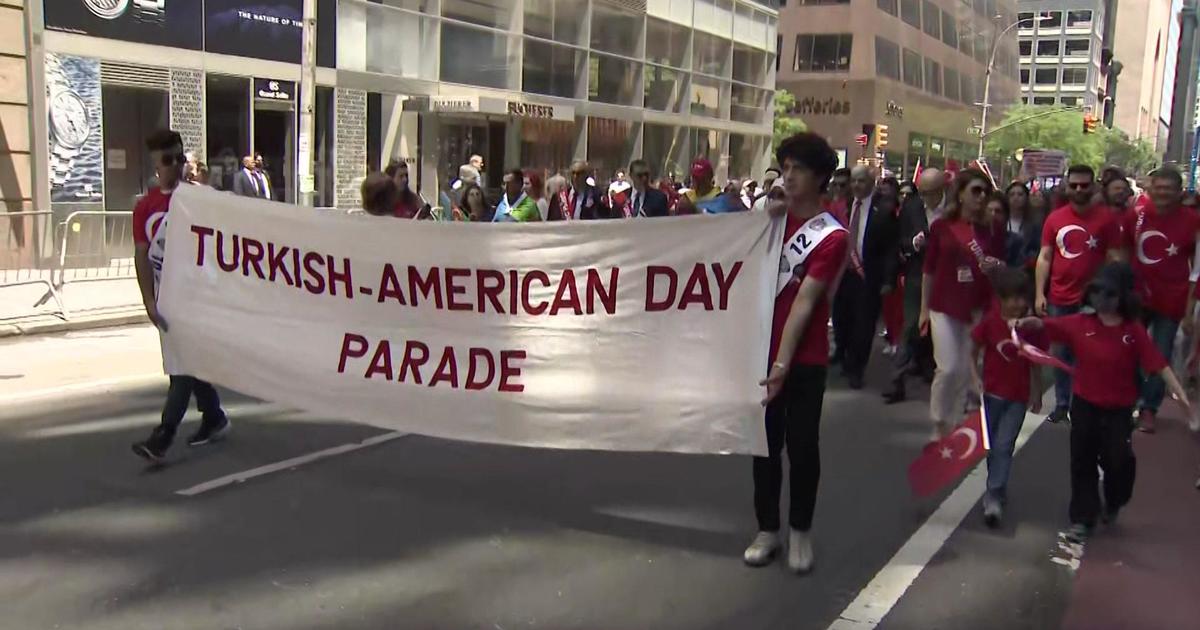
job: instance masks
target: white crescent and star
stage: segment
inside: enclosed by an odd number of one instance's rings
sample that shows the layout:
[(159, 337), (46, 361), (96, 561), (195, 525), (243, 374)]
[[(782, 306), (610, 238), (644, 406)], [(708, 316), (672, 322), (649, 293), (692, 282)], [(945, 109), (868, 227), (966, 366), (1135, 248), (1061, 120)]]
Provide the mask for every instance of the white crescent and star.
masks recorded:
[(1135, 342), (1133, 336), (1129, 334), (1125, 334), (1122, 338), (1122, 342), (1127, 345), (1131, 345)]
[(1072, 252), (1067, 248), (1066, 241), (1067, 235), (1074, 231), (1079, 231), (1089, 236), (1088, 241), (1088, 246), (1093, 249), (1098, 245), (1095, 240), (1082, 226), (1076, 225), (1068, 225), (1060, 228), (1056, 236), (1056, 242), (1060, 255), (1066, 259), (1073, 259), (1082, 255), (1082, 251), (1078, 252)]
[(1162, 261), (1162, 258), (1152, 258), (1146, 254), (1145, 243), (1152, 238), (1156, 237), (1161, 238), (1167, 242), (1168, 246), (1166, 252), (1168, 256), (1173, 256), (1178, 252), (1178, 248), (1168, 240), (1165, 234), (1160, 231), (1154, 230), (1149, 230), (1139, 235), (1137, 241), (1137, 255), (1139, 262), (1145, 265), (1152, 265)]
[(1010, 339), (1004, 339), (997, 343), (995, 347), (996, 351), (1008, 362), (1012, 362), (1014, 360), (1005, 353), (1005, 349), (1006, 345), (1012, 347), (1015, 351), (1019, 351), (1018, 345)]
[[(958, 435), (965, 435), (968, 439), (968, 447), (959, 458), (961, 461), (967, 459), (971, 453), (975, 451), (978, 441), (978, 437), (976, 433), (973, 429), (964, 426), (959, 428), (951, 434), (951, 438)], [(944, 452), (943, 453), (943, 457), (945, 457)]]

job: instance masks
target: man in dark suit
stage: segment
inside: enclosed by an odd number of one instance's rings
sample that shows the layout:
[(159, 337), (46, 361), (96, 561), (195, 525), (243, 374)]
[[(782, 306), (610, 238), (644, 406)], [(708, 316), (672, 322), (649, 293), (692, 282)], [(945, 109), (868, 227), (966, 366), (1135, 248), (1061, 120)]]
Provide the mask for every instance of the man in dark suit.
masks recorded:
[(922, 336), (919, 326), (924, 250), (930, 224), (940, 216), (946, 205), (945, 178), (942, 172), (935, 168), (928, 168), (923, 171), (917, 184), (917, 194), (908, 198), (900, 213), (898, 235), (902, 271), (905, 277), (904, 314), (905, 326), (903, 340), (895, 356), (896, 364), (892, 389), (884, 394), (885, 402), (892, 404), (906, 400), (905, 378), (909, 373), (916, 372), (931, 379), (934, 368), (931, 339), (927, 336)]
[(549, 202), (548, 221), (579, 220), (591, 220), (611, 218), (611, 211), (605, 203), (603, 194), (593, 186), (587, 184), (590, 168), (586, 162), (578, 161), (572, 164), (570, 171), (571, 186), (559, 192)]
[(243, 157), (242, 162), (243, 168), (234, 174), (233, 183), (233, 191), (235, 195), (250, 197), (262, 197), (255, 174), (255, 162), (253, 156), (248, 155)]
[(615, 215), (635, 218), (642, 217), (664, 217), (669, 215), (669, 203), (665, 194), (650, 185), (650, 169), (646, 160), (638, 159), (630, 163), (629, 171), (633, 187), (625, 207), (613, 209)]
[(897, 227), (894, 200), (874, 194), (874, 174), (866, 166), (857, 166), (852, 171), (846, 224), (850, 239), (850, 259), (834, 300), (835, 340), (842, 353), (843, 371), (852, 389), (862, 389), (865, 370), (876, 334), (882, 295), (891, 291), (898, 270)]

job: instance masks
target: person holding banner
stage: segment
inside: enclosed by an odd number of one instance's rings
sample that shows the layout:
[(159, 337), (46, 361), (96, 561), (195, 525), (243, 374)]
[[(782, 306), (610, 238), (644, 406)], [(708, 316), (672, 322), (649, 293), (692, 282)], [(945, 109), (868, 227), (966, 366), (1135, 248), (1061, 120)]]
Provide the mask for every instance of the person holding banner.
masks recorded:
[[(992, 528), (999, 526), (1007, 499), (1006, 489), (1016, 444), (1028, 406), (1033, 413), (1041, 413), (1041, 381), (1039, 368), (1021, 354), (1011, 338), (1011, 329), (1008, 323), (1029, 315), (1033, 284), (1027, 273), (1021, 269), (1005, 268), (998, 271), (994, 282), (999, 308), (990, 309), (972, 332), (973, 356), (970, 365), (974, 381), (983, 396), (982, 411), (990, 444), (987, 456), (987, 478), (983, 509), (985, 523)], [(976, 368), (981, 354), (983, 368), (982, 379)], [(1031, 391), (1036, 396), (1030, 405)]]
[(650, 183), (650, 168), (648, 163), (640, 158), (631, 162), (629, 168), (633, 187), (628, 200), (622, 210), (622, 216), (629, 218), (652, 217), (664, 217), (669, 215), (669, 201), (665, 193), (654, 188)]
[(374, 216), (394, 216), (405, 219), (397, 210), (399, 197), (397, 188), (394, 178), (385, 173), (373, 172), (365, 177), (360, 188), (361, 204), (363, 210), (368, 214)]
[(744, 562), (758, 568), (770, 564), (781, 549), (779, 503), (782, 486), (782, 449), (788, 449), (790, 494), (788, 566), (795, 572), (810, 572), (814, 562), (811, 532), (820, 474), (819, 429), (829, 352), (826, 325), (830, 310), (830, 294), (846, 266), (849, 236), (845, 228), (821, 205), (821, 196), (837, 163), (837, 156), (823, 137), (804, 131), (783, 141), (776, 152), (786, 197), (787, 214), (771, 337), (771, 355), (774, 359), (766, 379), (765, 422), (769, 456), (753, 458), (754, 502), (759, 532), (744, 553)]
[[(157, 297), (161, 277), (171, 196), (182, 180), (185, 159), (181, 134), (165, 129), (153, 133), (146, 142), (159, 185), (149, 190), (135, 206), (132, 219), (133, 236), (135, 245), (134, 260), (137, 280), (148, 319), (160, 330), (160, 337), (168, 332), (168, 323), (157, 310)], [(187, 375), (177, 373), (174, 356), (169, 345), (162, 338), (163, 369), (169, 376), (169, 385), (160, 423), (147, 439), (132, 445), (133, 453), (156, 464), (163, 460), (194, 394), (202, 417), (201, 427), (188, 440), (189, 446), (200, 446), (222, 438), (230, 430), (231, 424), (221, 407), (218, 393), (211, 384)]]
[(1139, 320), (1140, 304), (1134, 291), (1132, 270), (1127, 263), (1110, 262), (1099, 270), (1087, 288), (1087, 301), (1095, 313), (1078, 313), (1046, 319), (1024, 318), (1014, 324), (1019, 331), (1044, 330), (1050, 341), (1068, 346), (1078, 359), (1075, 365), (1071, 406), (1071, 486), (1069, 539), (1082, 542), (1092, 534), (1101, 510), (1097, 467), (1103, 471), (1103, 521), (1111, 523), (1132, 495), (1136, 471), (1136, 462), (1131, 439), (1133, 427), (1130, 417), (1139, 393), (1139, 366), (1144, 373), (1161, 375), (1170, 390), (1190, 412), (1190, 404), (1181, 385)]
[(1003, 266), (1006, 233), (1001, 223), (988, 221), (985, 210), (986, 199), (992, 192), (991, 180), (982, 172), (967, 168), (956, 177), (944, 216), (931, 225), (924, 259), (919, 327), (922, 333), (931, 335), (936, 368), (930, 394), (930, 411), (934, 426), (931, 441), (942, 439), (961, 420), (970, 377), (971, 327), (991, 301), (992, 291), (988, 276)]

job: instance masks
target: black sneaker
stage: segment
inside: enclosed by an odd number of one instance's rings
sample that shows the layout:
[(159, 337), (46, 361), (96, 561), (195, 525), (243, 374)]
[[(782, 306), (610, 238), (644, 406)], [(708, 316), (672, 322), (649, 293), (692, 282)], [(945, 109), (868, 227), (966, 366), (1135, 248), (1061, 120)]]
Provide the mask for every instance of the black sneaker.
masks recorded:
[(173, 439), (173, 435), (166, 431), (161, 426), (155, 428), (150, 437), (145, 440), (132, 445), (133, 452), (139, 456), (153, 463), (161, 463), (164, 459)]
[(194, 447), (203, 445), (218, 441), (224, 437), (231, 427), (231, 423), (226, 416), (222, 415), (219, 420), (211, 422), (207, 420), (203, 421), (199, 429), (188, 440), (188, 445)]
[(1067, 409), (1056, 409), (1046, 417), (1046, 422), (1053, 424), (1060, 424), (1069, 422), (1069, 415)]

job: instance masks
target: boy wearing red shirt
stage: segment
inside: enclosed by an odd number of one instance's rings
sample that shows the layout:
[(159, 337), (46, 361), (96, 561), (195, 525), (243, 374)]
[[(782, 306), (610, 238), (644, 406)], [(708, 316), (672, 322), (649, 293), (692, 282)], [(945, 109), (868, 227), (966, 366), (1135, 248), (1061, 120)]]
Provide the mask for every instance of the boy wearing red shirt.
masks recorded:
[(830, 311), (829, 295), (847, 263), (848, 237), (846, 230), (830, 213), (822, 210), (821, 195), (837, 165), (836, 154), (821, 136), (803, 131), (782, 142), (776, 153), (788, 201), (780, 286), (776, 295), (771, 341), (772, 364), (765, 385), (767, 456), (753, 458), (754, 502), (759, 532), (744, 554), (745, 564), (757, 567), (768, 565), (781, 548), (779, 505), (782, 483), (782, 450), (786, 444), (790, 466), (789, 541), (788, 565), (795, 572), (808, 572), (814, 565), (810, 534), (820, 474), (819, 427), (829, 350), (826, 324)]
[[(988, 474), (983, 505), (985, 523), (993, 528), (999, 525), (1007, 498), (1006, 489), (1016, 443), (1028, 406), (1033, 413), (1041, 413), (1041, 386), (1040, 371), (1027, 359), (1019, 354), (1008, 323), (1028, 315), (1032, 286), (1027, 274), (1020, 269), (1004, 268), (997, 273), (993, 283), (1000, 306), (989, 310), (972, 332), (973, 349), (972, 372), (978, 391), (983, 392), (983, 403), (991, 447), (987, 455)], [(982, 379), (977, 369), (980, 354), (984, 355)], [(1031, 391), (1037, 394), (1030, 406)]]
[[(168, 130), (161, 130), (151, 135), (146, 142), (158, 181), (135, 206), (132, 219), (135, 248), (134, 262), (138, 283), (148, 317), (164, 335), (168, 333), (168, 323), (158, 311), (156, 303), (166, 242), (167, 218), (171, 196), (181, 181), (186, 160), (180, 133)], [(201, 428), (187, 441), (190, 446), (199, 446), (221, 438), (231, 426), (220, 405), (219, 396), (211, 384), (176, 372), (174, 355), (167, 343), (162, 345), (164, 369), (169, 376), (169, 388), (160, 423), (146, 440), (133, 444), (132, 449), (138, 455), (156, 464), (163, 460), (194, 393), (202, 418)]]
[[(1059, 317), (1077, 313), (1081, 308), (1087, 285), (1107, 257), (1119, 260), (1121, 253), (1121, 232), (1112, 212), (1104, 206), (1092, 204), (1095, 176), (1094, 170), (1085, 165), (1073, 165), (1068, 170), (1065, 183), (1071, 204), (1054, 210), (1044, 222), (1041, 245), (1036, 268), (1035, 312), (1039, 315)], [(1056, 402), (1054, 411), (1047, 417), (1047, 422), (1056, 423), (1067, 421), (1071, 394), (1071, 376), (1065, 372), (1057, 370), (1055, 382)], [(1069, 349), (1061, 345), (1054, 353), (1067, 364), (1074, 362)]]
[[(1193, 263), (1197, 239), (1200, 234), (1200, 215), (1182, 208), (1183, 182), (1180, 172), (1172, 167), (1164, 167), (1151, 174), (1150, 203), (1139, 206), (1124, 215), (1123, 235), (1135, 276), (1135, 283), (1144, 308), (1143, 320), (1156, 347), (1170, 364), (1176, 334), (1182, 322), (1186, 336), (1191, 334), (1191, 323), (1195, 302), (1195, 284), (1200, 266)], [(1139, 429), (1148, 433), (1154, 432), (1156, 414), (1164, 398), (1165, 387), (1161, 378), (1155, 375), (1147, 375), (1142, 384), (1139, 417)]]

